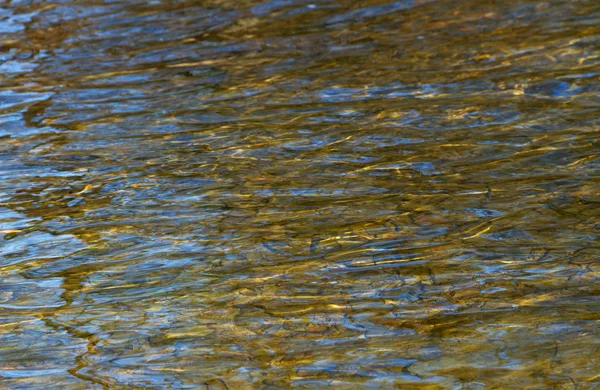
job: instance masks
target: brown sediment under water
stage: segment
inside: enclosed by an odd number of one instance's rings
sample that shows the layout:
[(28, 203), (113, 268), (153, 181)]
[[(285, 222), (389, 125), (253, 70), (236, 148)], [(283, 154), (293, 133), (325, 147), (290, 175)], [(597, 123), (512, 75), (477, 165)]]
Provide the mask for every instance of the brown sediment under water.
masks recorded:
[(600, 387), (600, 2), (593, 0), (399, 0), (272, 0), (158, 0), (5, 0), (0, 3), (0, 387), (7, 389), (317, 389), (329, 387), (343, 389), (591, 389)]

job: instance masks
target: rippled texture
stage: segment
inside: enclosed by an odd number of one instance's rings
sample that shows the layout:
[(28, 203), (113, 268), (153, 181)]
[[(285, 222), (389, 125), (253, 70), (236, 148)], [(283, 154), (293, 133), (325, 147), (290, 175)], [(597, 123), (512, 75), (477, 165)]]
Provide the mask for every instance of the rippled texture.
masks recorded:
[(0, 9), (0, 386), (14, 389), (165, 388), (251, 389), (260, 388), (427, 388), (432, 389), (539, 388), (590, 389), (600, 386), (600, 248), (598, 241), (600, 229), (600, 3), (592, 0), (532, 0), (274, 1), (4, 0)]

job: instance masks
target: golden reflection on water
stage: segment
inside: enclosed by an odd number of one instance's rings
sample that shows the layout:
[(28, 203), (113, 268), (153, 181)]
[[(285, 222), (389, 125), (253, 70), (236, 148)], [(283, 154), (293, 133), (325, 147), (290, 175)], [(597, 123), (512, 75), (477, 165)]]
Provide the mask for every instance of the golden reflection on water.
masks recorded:
[(17, 0), (0, 6), (0, 386), (12, 389), (164, 388), (253, 389), (257, 388), (590, 389), (600, 385), (599, 297), (600, 165), (599, 147), (600, 3), (584, 0), (528, 1), (437, 0), (369, 1), (107, 1)]

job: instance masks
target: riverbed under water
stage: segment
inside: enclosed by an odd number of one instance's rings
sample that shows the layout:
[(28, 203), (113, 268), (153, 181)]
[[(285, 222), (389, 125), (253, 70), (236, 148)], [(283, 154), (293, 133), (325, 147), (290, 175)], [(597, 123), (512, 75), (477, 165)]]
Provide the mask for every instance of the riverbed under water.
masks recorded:
[(590, 389), (600, 387), (600, 2), (593, 0), (397, 0), (279, 0), (129, 1), (6, 0), (0, 4), (0, 387), (10, 389), (205, 389), (357, 388), (448, 389)]

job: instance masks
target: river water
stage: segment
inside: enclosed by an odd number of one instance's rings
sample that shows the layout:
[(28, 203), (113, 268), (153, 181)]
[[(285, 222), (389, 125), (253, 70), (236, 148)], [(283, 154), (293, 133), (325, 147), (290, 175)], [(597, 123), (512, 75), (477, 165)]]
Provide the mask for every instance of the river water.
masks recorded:
[(5, 0), (0, 3), (0, 387), (8, 389), (279, 389), (283, 388), (522, 389), (588, 389), (600, 387), (600, 2), (593, 0), (399, 0), (272, 0), (127, 1), (107, 0)]

